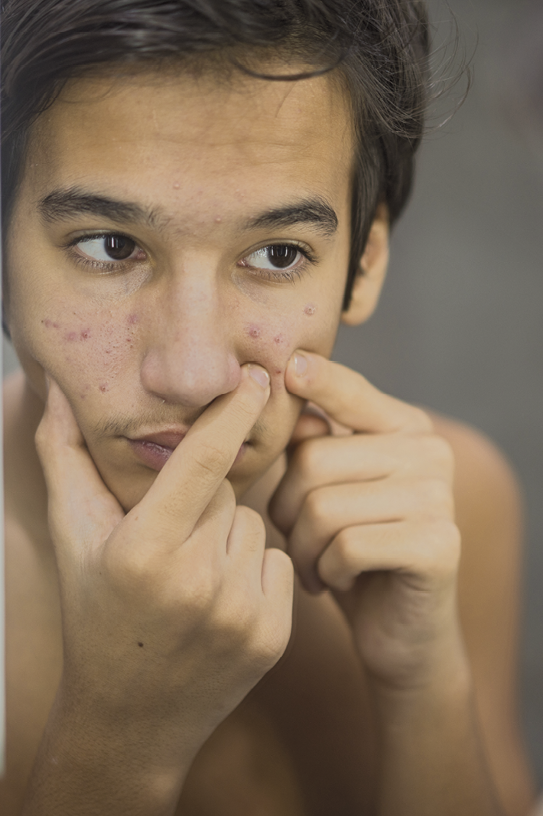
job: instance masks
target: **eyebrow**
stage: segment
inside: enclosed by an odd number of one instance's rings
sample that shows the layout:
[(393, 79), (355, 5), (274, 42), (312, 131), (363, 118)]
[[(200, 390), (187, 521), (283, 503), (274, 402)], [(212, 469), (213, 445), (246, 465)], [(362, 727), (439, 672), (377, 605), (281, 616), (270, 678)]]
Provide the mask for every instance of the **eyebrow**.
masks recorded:
[[(55, 190), (39, 201), (38, 209), (44, 221), (51, 223), (68, 218), (72, 218), (83, 214), (106, 218), (119, 223), (142, 223), (154, 228), (158, 228), (169, 221), (165, 216), (160, 217), (155, 209), (142, 207), (141, 205), (87, 192), (77, 187), (63, 190)], [(338, 218), (332, 206), (322, 197), (316, 196), (284, 206), (268, 210), (248, 220), (244, 226), (249, 230), (268, 228), (276, 229), (295, 226), (303, 224), (319, 232), (325, 237), (330, 237), (336, 232), (338, 225)]]
[(108, 218), (113, 221), (122, 222), (141, 222), (153, 227), (157, 225), (157, 216), (155, 211), (130, 202), (125, 202), (100, 195), (88, 193), (78, 188), (71, 188), (64, 190), (56, 190), (44, 197), (38, 204), (38, 209), (43, 219), (49, 223), (81, 215), (91, 215)]
[(304, 224), (311, 227), (326, 237), (331, 237), (338, 228), (338, 218), (333, 208), (320, 196), (300, 201), (292, 205), (270, 210), (251, 219), (247, 225), (249, 229), (268, 228), (278, 228), (294, 226)]

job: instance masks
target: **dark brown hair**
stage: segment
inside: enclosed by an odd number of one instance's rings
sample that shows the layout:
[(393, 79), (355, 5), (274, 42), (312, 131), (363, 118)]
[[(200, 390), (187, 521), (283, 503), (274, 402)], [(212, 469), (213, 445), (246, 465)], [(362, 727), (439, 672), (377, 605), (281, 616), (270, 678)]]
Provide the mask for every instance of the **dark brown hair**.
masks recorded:
[[(57, 97), (67, 80), (104, 67), (154, 66), (165, 62), (220, 58), (236, 68), (268, 81), (301, 81), (304, 77), (334, 71), (339, 72), (349, 92), (358, 146), (353, 183), (351, 254), (344, 304), (346, 308), (376, 208), (381, 201), (387, 205), (392, 223), (398, 217), (409, 195), (412, 182), (414, 155), (422, 136), (427, 87), (428, 25), (424, 0), (4, 0), (2, 32), (2, 222), (7, 226), (24, 160), (27, 136), (32, 123)], [(258, 64), (272, 53), (284, 57), (286, 70), (275, 77), (258, 73)], [(309, 66), (306, 74), (289, 74), (287, 63), (295, 61)]]

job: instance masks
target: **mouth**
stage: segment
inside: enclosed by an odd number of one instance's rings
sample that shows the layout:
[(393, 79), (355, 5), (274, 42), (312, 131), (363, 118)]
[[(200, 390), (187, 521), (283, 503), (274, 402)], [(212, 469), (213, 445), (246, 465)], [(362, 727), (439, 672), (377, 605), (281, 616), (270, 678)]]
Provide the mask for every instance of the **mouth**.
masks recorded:
[(187, 433), (187, 430), (171, 431), (158, 432), (133, 439), (127, 437), (127, 440), (132, 450), (140, 461), (147, 466), (159, 472), (166, 463), (175, 449), (180, 443)]
[[(181, 442), (189, 429), (182, 431), (166, 431), (148, 435), (133, 439), (126, 437), (127, 440), (133, 452), (140, 461), (143, 464), (155, 471), (160, 471), (169, 459), (173, 452)], [(233, 465), (237, 464), (241, 459), (251, 442), (245, 441), (240, 448), (237, 454)]]

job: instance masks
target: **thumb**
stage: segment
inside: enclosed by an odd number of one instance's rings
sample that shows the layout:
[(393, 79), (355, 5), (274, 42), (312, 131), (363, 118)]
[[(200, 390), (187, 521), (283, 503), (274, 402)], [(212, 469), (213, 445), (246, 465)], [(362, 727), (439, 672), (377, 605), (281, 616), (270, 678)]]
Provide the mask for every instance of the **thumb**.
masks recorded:
[(74, 544), (89, 546), (94, 543), (102, 543), (124, 516), (122, 508), (103, 482), (89, 453), (83, 437), (67, 399), (56, 382), (49, 379), (48, 395), (44, 414), (36, 433), (35, 442), (47, 485), (50, 529), (57, 555), (72, 550)]

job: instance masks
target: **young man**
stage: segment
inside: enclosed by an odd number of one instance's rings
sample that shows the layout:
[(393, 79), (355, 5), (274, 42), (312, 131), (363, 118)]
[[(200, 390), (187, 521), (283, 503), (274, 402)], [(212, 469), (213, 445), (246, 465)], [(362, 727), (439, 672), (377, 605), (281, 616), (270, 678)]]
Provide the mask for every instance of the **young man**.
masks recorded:
[[(516, 731), (513, 671), (517, 608), (518, 514), (514, 483), (496, 452), (476, 434), (380, 393), (359, 375), (328, 361), (340, 319), (352, 324), (365, 320), (376, 306), (387, 263), (389, 225), (405, 203), (422, 125), (427, 43), (425, 10), (417, 0), (367, 3), (105, 0), (12, 0), (5, 5), (3, 32), (5, 321), (24, 370), (5, 386), (8, 717), (7, 774), (0, 786), (0, 808), (5, 816), (137, 814), (395, 815), (521, 815), (531, 799), (531, 785)], [(457, 458), (454, 524), (451, 447)], [(460, 530), (464, 544), (457, 605)]]

